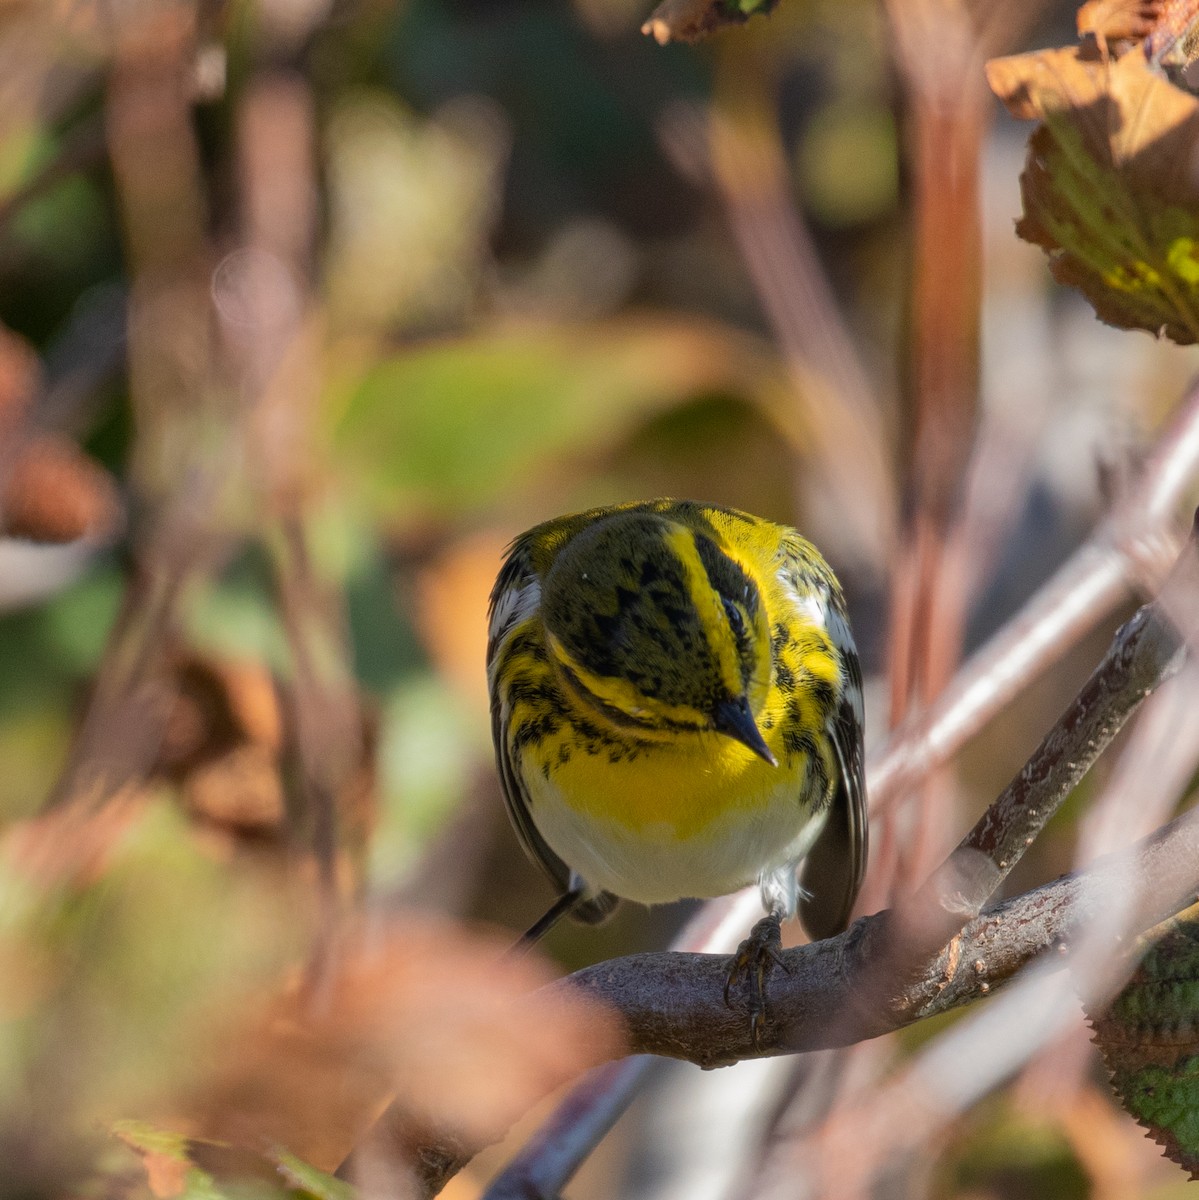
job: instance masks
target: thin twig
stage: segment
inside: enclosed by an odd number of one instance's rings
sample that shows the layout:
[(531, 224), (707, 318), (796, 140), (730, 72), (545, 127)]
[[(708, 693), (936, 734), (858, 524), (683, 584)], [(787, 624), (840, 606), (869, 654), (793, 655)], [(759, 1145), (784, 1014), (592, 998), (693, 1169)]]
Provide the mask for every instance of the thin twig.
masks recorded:
[[(1090, 1012), (1105, 1004), (1129, 975), (1138, 956), (1124, 952), (1139, 921), (1142, 891), (1155, 891), (1157, 880), (1143, 879), (1096, 893), (1087, 923), (1069, 943), (1070, 981), (1046, 978), (1053, 962), (1035, 962), (997, 1002), (974, 1012), (924, 1048), (892, 1078), (861, 1091), (831, 1122), (782, 1148), (764, 1175), (760, 1198), (817, 1194), (828, 1199), (868, 1194), (879, 1173), (893, 1169), (896, 1159), (907, 1157), (1068, 1031), (1078, 1030), (1078, 995), (1087, 996)], [(1142, 719), (1098, 803), (1111, 816), (1119, 809), (1122, 827), (1139, 818), (1141, 808), (1156, 812), (1149, 829), (1157, 825), (1175, 805), (1192, 776), (1199, 748), (1193, 739), (1177, 744), (1177, 719), (1145, 736), (1146, 722)], [(1193, 657), (1182, 674), (1158, 692), (1155, 702), (1175, 692), (1172, 704), (1178, 717), (1179, 684), (1192, 696), (1196, 680)], [(991, 984), (991, 961), (982, 953), (970, 963), (986, 987)], [(1080, 1058), (1075, 1078), (1081, 1081), (1083, 1062)], [(1123, 848), (1130, 838), (1110, 844)]]
[(930, 947), (944, 943), (992, 895), (1108, 744), (1146, 697), (1181, 665), (1180, 636), (1152, 605), (1139, 610), (1119, 631), (1106, 656), (1014, 780), (991, 805), (942, 866), (930, 878), (915, 899), (914, 907), (920, 911), (922, 943)]
[(674, 104), (657, 123), (662, 147), (680, 169), (718, 196), (763, 310), (794, 379), (793, 402), (780, 416), (780, 428), (817, 478), (809, 497), (835, 511), (843, 552), (877, 575), (883, 571), (888, 548), (893, 542), (893, 515), (896, 510), (894, 472), (874, 391), (845, 324), (810, 235), (792, 195), (777, 121), (765, 87), (749, 84), (747, 72), (724, 69), (721, 105), (709, 112), (688, 104)]
[(1146, 460), (1139, 483), (1052, 578), (1027, 602), (1021, 611), (972, 656), (925, 714), (897, 728), (867, 771), (872, 810), (884, 809), (917, 777), (944, 764), (1018, 694), (1128, 597), (1134, 587), (1162, 580), (1176, 555), (1178, 546), (1169, 531), (1169, 522), (1199, 468), (1199, 383), (1192, 383), (1176, 414)]
[(625, 1092), (630, 1086), (640, 1086), (656, 1062), (650, 1055), (637, 1055), (597, 1067), (570, 1095), (554, 1114), (492, 1183), (484, 1195), (484, 1200), (528, 1200), (532, 1197), (555, 1196), (594, 1147), (594, 1131), (599, 1127), (609, 1131), (626, 1109)]
[(103, 162), (107, 149), (102, 121), (97, 118), (84, 119), (76, 128), (64, 134), (56, 153), (36, 170), (26, 182), (0, 202), (0, 237), (6, 237), (13, 218), (32, 202), (43, 197), (61, 182), (80, 172), (92, 170)]
[[(653, 1061), (649, 1056), (633, 1056), (609, 1067), (597, 1069), (575, 1086), (536, 1135), (493, 1181), (484, 1200), (502, 1200), (506, 1197), (554, 1195), (571, 1177), (628, 1106), (645, 1081)], [(742, 935), (744, 923), (733, 911), (732, 898), (724, 897), (704, 905), (687, 924), (676, 940), (676, 947), (720, 946), (732, 949)], [(431, 1194), (439, 1190), (449, 1175), (435, 1177), (426, 1173), (423, 1178)]]
[(185, 22), (168, 17), (152, 41), (130, 40), (118, 55), (109, 83), (106, 114), (110, 153), (136, 295), (130, 314), (129, 367), (131, 398), (137, 437), (132, 458), (136, 487), (144, 514), (137, 539), (137, 567), (105, 651), (86, 716), (77, 732), (67, 766), (48, 803), (55, 805), (78, 802), (98, 807), (152, 767), (174, 695), (165, 659), (191, 589), (215, 572), (229, 543), (219, 503), (234, 456), (214, 452), (213, 439), (187, 436), (193, 428), (221, 428), (227, 415), (209, 364), (212, 357), (205, 281), (208, 250), (204, 234), (204, 192), (199, 151), (192, 127), (190, 103), (180, 83), (191, 44)]

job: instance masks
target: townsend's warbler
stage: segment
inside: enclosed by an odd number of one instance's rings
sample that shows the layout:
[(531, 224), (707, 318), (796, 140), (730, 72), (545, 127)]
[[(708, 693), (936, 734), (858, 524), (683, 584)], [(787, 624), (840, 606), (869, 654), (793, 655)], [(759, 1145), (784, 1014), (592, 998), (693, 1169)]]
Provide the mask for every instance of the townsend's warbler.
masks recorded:
[(862, 765), (863, 712), (860, 667), (836, 578), (817, 550), (793, 530), (732, 509), (665, 499), (594, 510), (545, 522), (515, 539), (491, 595), (488, 657), (493, 733), (504, 797), (519, 838), (561, 891), (560, 900), (529, 934), (536, 937), (565, 912), (588, 922), (602, 919), (622, 897), (649, 904), (728, 893), (756, 880), (767, 914), (741, 948), (733, 971), (756, 976), (758, 1002), (750, 1001), (756, 1037), (765, 972), (778, 951), (780, 918), (799, 913), (811, 937), (825, 937), (845, 927), (863, 875), (868, 840)]

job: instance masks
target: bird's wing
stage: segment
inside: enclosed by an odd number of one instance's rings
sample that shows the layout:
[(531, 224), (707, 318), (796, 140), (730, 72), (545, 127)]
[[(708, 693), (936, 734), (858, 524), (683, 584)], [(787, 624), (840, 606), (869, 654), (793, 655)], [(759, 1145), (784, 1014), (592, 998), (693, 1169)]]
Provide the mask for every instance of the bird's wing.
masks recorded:
[[(499, 670), (505, 650), (520, 628), (535, 617), (540, 598), (540, 585), (532, 562), (530, 540), (527, 535), (513, 544), (499, 574), (490, 598), (487, 666), (491, 708), (492, 733), (501, 788), (510, 820), (526, 854), (542, 868), (561, 893), (575, 890), (582, 885), (570, 868), (547, 844), (533, 821), (528, 794), (513, 761), (508, 735), (510, 713), (504, 688), (499, 685)], [(602, 920), (616, 907), (616, 898), (602, 892), (577, 904), (570, 913), (575, 919), (590, 923)]]
[(570, 869), (548, 846), (537, 830), (532, 818), (528, 796), (512, 758), (508, 735), (510, 713), (505, 690), (500, 684), (499, 670), (505, 652), (519, 627), (534, 617), (540, 600), (540, 586), (531, 559), (529, 538), (517, 539), (510, 549), (498, 576), (490, 598), (487, 667), (491, 707), (492, 733), (501, 787), (510, 820), (526, 853), (544, 870), (560, 891), (568, 890), (570, 883)]
[(868, 853), (868, 822), (864, 773), (863, 729), (864, 725), (863, 687), (859, 657), (838, 599), (832, 596), (827, 617), (827, 629), (840, 654), (845, 676), (839, 704), (826, 725), (840, 771), (826, 824), (805, 859), (799, 880), (805, 894), (798, 909), (805, 928), (813, 940), (831, 936), (845, 929), (864, 877)]
[(840, 695), (825, 728), (839, 769), (825, 824), (803, 861), (800, 873), (801, 895), (798, 912), (809, 935), (816, 940), (840, 932), (846, 926), (864, 876), (868, 846), (868, 835), (862, 742), (864, 714), (861, 668), (837, 579), (817, 551), (794, 531), (787, 531), (780, 540), (779, 576), (807, 617), (822, 624), (839, 655), (843, 676)]

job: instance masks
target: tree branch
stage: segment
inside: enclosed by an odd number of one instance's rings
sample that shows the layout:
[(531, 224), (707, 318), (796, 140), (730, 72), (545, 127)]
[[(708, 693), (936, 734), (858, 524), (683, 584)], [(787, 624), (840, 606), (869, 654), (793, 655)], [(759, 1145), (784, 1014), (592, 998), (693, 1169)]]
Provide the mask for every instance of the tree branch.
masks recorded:
[(724, 1006), (721, 993), (729, 969), (727, 956), (665, 952), (634, 955), (588, 967), (552, 985), (551, 989), (578, 989), (620, 1011), (632, 1049), (715, 1067), (750, 1057), (826, 1049), (873, 1038), (972, 1002), (1008, 980), (1033, 958), (1052, 948), (1066, 958), (1073, 943), (1113, 890), (1136, 895), (1128, 929), (1139, 933), (1182, 908), (1199, 886), (1199, 813), (1187, 812), (1132, 849), (1104, 858), (1086, 871), (1066, 876), (999, 905), (975, 918), (880, 1006), (861, 1002), (873, 993), (878, 960), (890, 957), (895, 913), (891, 910), (860, 920), (838, 937), (784, 951), (785, 970), (771, 976), (769, 1019), (755, 1048), (743, 1013)]
[(886, 807), (916, 779), (948, 762), (958, 750), (1022, 690), (1127, 597), (1136, 585), (1151, 585), (1165, 575), (1177, 549), (1167, 525), (1199, 469), (1199, 379), (1190, 386), (1178, 410), (1147, 458), (1136, 486), (1011, 621), (975, 652), (929, 709), (893, 731), (881, 753), (869, 764), (868, 789), (873, 812)]
[[(1107, 654), (1017, 776), (987, 810), (942, 866), (933, 874), (916, 896), (913, 907), (921, 926), (918, 946), (929, 950), (942, 943), (981, 909), (1127, 720), (1164, 679), (1175, 673), (1183, 662), (1182, 638), (1159, 604), (1142, 607), (1117, 633)], [(1189, 586), (1191, 570), (1180, 570), (1171, 580)], [(1194, 544), (1192, 539), (1179, 565), (1190, 567)]]
[(555, 1196), (595, 1146), (595, 1131), (599, 1129), (606, 1133), (625, 1111), (628, 1091), (640, 1085), (657, 1061), (651, 1055), (636, 1055), (599, 1066), (574, 1088), (548, 1121), (492, 1183), (485, 1195), (485, 1200), (530, 1200), (534, 1197)]

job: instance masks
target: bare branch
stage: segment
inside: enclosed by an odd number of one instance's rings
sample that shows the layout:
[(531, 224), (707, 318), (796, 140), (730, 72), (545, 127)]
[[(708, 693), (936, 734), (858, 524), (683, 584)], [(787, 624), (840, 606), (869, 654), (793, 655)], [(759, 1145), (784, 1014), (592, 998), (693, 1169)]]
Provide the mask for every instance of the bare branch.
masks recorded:
[(1180, 636), (1154, 605), (1141, 608), (1118, 632), (1106, 656), (1013, 781), (991, 805), (962, 842), (923, 887), (915, 902), (923, 920), (928, 920), (930, 902), (938, 908), (942, 919), (923, 928), (932, 945), (940, 944), (960, 927), (962, 918), (977, 914), (1129, 717), (1152, 691), (1181, 665)]
[(838, 937), (788, 950), (783, 955), (786, 971), (771, 975), (771, 1011), (760, 1049), (755, 1049), (743, 1014), (725, 1007), (721, 998), (729, 960), (724, 956), (665, 952), (635, 955), (585, 968), (550, 988), (579, 988), (620, 1011), (633, 1049), (715, 1067), (753, 1056), (825, 1049), (875, 1037), (971, 1002), (1007, 981), (1035, 956), (1053, 948), (1064, 957), (1112, 890), (1136, 895), (1128, 927), (1138, 933), (1182, 908), (1199, 885), (1199, 814), (1189, 811), (1134, 848), (1101, 860), (1085, 872), (1069, 875), (1006, 902), (975, 918), (880, 1007), (863, 1007), (862, 996), (876, 972), (878, 958), (889, 956), (895, 916), (891, 911), (864, 918)]
[(948, 762), (959, 749), (1028, 685), (1123, 601), (1137, 585), (1150, 588), (1165, 575), (1178, 550), (1169, 532), (1169, 523), (1199, 467), (1199, 383), (1194, 382), (1146, 461), (1138, 485), (1113, 511), (1087, 540), (1009, 623), (973, 654), (939, 698), (919, 717), (898, 727), (868, 771), (868, 789), (873, 810), (885, 808), (918, 777)]
[(654, 1064), (654, 1057), (647, 1055), (636, 1055), (598, 1068), (573, 1090), (567, 1100), (493, 1182), (485, 1194), (485, 1200), (528, 1200), (532, 1197), (555, 1197), (600, 1139), (608, 1132), (627, 1107), (627, 1091), (641, 1084)]

